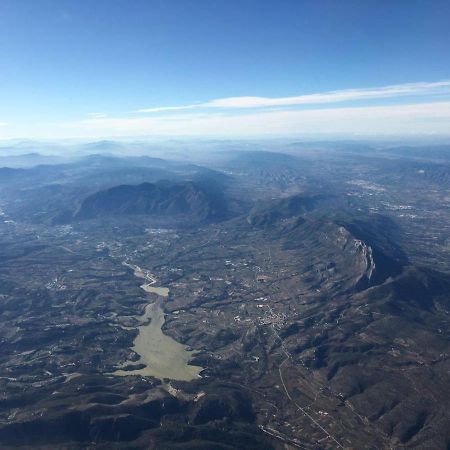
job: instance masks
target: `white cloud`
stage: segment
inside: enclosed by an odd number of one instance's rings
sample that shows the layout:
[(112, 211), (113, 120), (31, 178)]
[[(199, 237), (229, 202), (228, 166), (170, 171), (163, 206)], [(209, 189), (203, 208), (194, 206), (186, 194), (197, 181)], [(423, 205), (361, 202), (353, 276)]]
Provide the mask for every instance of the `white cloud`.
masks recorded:
[(381, 99), (411, 96), (417, 96), (443, 94), (450, 94), (450, 80), (436, 82), (429, 82), (411, 83), (373, 88), (353, 89), (339, 90), (313, 94), (309, 94), (297, 96), (273, 98), (248, 96), (221, 98), (202, 103), (177, 106), (166, 106), (140, 109), (135, 112), (142, 113), (156, 113), (166, 111), (173, 111), (193, 109), (210, 108), (234, 109), (253, 108), (282, 107), (304, 105), (327, 104), (351, 101)]
[(97, 112), (91, 112), (93, 113), (89, 113), (86, 115), (90, 118), (105, 118), (107, 115), (105, 113)]
[(92, 113), (85, 119), (68, 122), (8, 124), (0, 122), (0, 139), (15, 138), (61, 139), (70, 138), (96, 138), (146, 136), (180, 136), (228, 138), (257, 137), (344, 136), (350, 137), (355, 136), (395, 136), (399, 137), (423, 135), (432, 135), (450, 137), (450, 101), (429, 102), (376, 106), (352, 106), (334, 105), (318, 107), (311, 109), (293, 109), (233, 110), (217, 108), (211, 110), (179, 111), (172, 114), (134, 115), (110, 117), (100, 113)]
[(134, 112), (143, 113), (155, 113), (169, 111), (174, 111), (192, 109), (197, 108), (201, 106), (200, 104), (191, 104), (193, 105), (175, 106), (158, 107), (141, 109)]
[(229, 137), (326, 135), (370, 136), (379, 135), (391, 135), (402, 136), (424, 134), (450, 135), (450, 102), (434, 102), (417, 104), (378, 106), (328, 108), (309, 110), (284, 110), (249, 112), (240, 114), (221, 112), (196, 114), (176, 114), (168, 116), (95, 118), (59, 125), (59, 133), (52, 125), (49, 137), (59, 134), (65, 137), (92, 137), (157, 136), (206, 136)]
[(0, 127), (4, 127), (8, 126), (8, 123), (4, 122), (0, 122)]

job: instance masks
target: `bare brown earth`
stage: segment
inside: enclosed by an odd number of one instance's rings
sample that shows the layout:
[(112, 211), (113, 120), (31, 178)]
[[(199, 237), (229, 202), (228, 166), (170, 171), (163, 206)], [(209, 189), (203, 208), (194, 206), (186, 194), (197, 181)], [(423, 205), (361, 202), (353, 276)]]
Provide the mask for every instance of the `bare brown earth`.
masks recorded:
[[(47, 171), (45, 177), (56, 193), (32, 209), (43, 189), (26, 183), (2, 189), (2, 212), (0, 229), (0, 448), (124, 449), (447, 449), (449, 445), (449, 320), (450, 286), (447, 227), (449, 189), (445, 172), (421, 161), (381, 162), (330, 156), (300, 161), (267, 155), (257, 164), (253, 154), (250, 165), (238, 158), (221, 169), (235, 178), (226, 190), (230, 214), (225, 220), (186, 226), (185, 221), (136, 214), (132, 217), (102, 218), (60, 224), (50, 223), (62, 200), (69, 204), (68, 187), (56, 189)], [(156, 366), (142, 348), (160, 352), (164, 362), (180, 351), (173, 374), (151, 372)], [(141, 326), (149, 326), (172, 347), (161, 346), (152, 334), (139, 342)], [(201, 377), (178, 377), (180, 366), (194, 376), (202, 368)], [(415, 180), (410, 171), (425, 170), (426, 178)]]

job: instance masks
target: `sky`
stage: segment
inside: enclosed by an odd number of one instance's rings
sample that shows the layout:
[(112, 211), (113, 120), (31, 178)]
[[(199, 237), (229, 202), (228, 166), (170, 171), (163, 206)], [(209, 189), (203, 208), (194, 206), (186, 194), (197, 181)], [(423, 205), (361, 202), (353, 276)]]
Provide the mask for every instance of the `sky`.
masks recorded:
[(419, 135), (450, 136), (450, 1), (444, 0), (103, 0), (0, 0), (0, 139), (20, 138), (45, 139), (144, 136), (264, 137), (403, 136)]

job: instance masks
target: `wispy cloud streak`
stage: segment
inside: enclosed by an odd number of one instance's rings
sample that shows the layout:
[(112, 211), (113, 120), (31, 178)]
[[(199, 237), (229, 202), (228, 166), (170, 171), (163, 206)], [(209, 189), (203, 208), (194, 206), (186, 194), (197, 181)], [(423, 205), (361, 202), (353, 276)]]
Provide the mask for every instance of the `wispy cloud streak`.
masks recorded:
[(233, 97), (214, 99), (203, 103), (175, 106), (166, 106), (147, 108), (137, 110), (138, 113), (157, 113), (161, 112), (208, 108), (229, 109), (261, 108), (276, 107), (283, 107), (320, 104), (328, 104), (344, 102), (393, 98), (413, 96), (429, 96), (441, 94), (450, 94), (450, 80), (435, 82), (429, 82), (411, 83), (373, 88), (352, 89), (338, 90), (319, 93), (287, 97), (280, 97), (276, 98), (248, 96)]
[(90, 118), (105, 118), (106, 116), (106, 114), (105, 113), (97, 112), (91, 112), (93, 113), (89, 113), (86, 115)]
[[(69, 129), (78, 131), (77, 136), (130, 136), (147, 135), (223, 136), (232, 137), (255, 136), (286, 136), (316, 134), (337, 134), (369, 136), (374, 135), (392, 135), (405, 136), (417, 134), (449, 135), (448, 124), (450, 120), (450, 101), (414, 104), (314, 109), (310, 110), (246, 111), (238, 115), (221, 112), (198, 114), (178, 114), (166, 116), (152, 116), (97, 118), (61, 125), (66, 128), (65, 133), (70, 135)], [(51, 132), (55, 132), (54, 126)]]
[(143, 113), (154, 113), (170, 111), (175, 111), (193, 109), (197, 108), (202, 107), (203, 104), (191, 104), (193, 105), (172, 106), (158, 107), (142, 109), (136, 111), (136, 112)]

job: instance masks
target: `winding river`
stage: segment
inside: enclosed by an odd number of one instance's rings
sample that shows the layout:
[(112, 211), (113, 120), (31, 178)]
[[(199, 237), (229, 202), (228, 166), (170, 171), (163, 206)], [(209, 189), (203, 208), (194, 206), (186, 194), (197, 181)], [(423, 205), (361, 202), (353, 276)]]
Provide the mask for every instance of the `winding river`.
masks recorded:
[(169, 288), (153, 286), (157, 281), (152, 276), (136, 266), (123, 263), (134, 270), (134, 275), (144, 279), (148, 282), (140, 286), (146, 293), (156, 295), (156, 300), (146, 306), (144, 315), (135, 317), (143, 324), (138, 327), (138, 334), (133, 343), (132, 350), (140, 356), (139, 361), (127, 361), (122, 367), (139, 364), (146, 364), (142, 369), (128, 370), (119, 369), (112, 374), (119, 376), (139, 375), (144, 376), (152, 376), (161, 380), (166, 379), (189, 381), (200, 377), (200, 373), (204, 368), (188, 364), (195, 352), (188, 350), (186, 346), (176, 341), (162, 332), (162, 327), (165, 322), (165, 314), (161, 306), (163, 299), (169, 295)]

